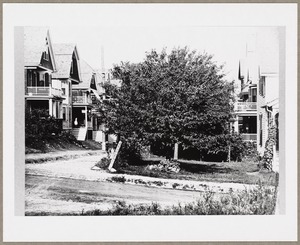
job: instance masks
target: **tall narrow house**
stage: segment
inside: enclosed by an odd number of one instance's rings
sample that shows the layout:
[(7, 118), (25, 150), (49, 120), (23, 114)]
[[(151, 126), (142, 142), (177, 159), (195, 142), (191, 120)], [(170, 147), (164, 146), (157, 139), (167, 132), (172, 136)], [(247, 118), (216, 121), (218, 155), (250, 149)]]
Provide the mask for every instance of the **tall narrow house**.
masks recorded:
[(245, 141), (257, 141), (257, 87), (259, 79), (259, 65), (256, 50), (255, 40), (253, 39), (247, 44), (246, 51), (246, 56), (239, 61), (239, 71), (238, 78), (241, 82), (240, 87), (240, 91), (239, 95), (238, 100), (235, 106), (235, 112), (238, 120), (236, 121), (235, 130), (240, 133)]
[(62, 121), (62, 114), (61, 112), (63, 97), (61, 88), (52, 82), (52, 76), (57, 71), (56, 62), (54, 54), (49, 30), (45, 27), (24, 27), (24, 69), (25, 75), (25, 105), (29, 110), (36, 109), (46, 109), (50, 115), (55, 117), (58, 121)]
[(98, 141), (102, 141), (102, 130), (100, 121), (95, 109), (98, 106), (101, 99), (100, 95), (101, 93), (99, 77), (91, 66), (83, 60), (81, 58), (80, 62), (82, 82), (78, 84), (74, 84), (72, 87), (72, 100), (73, 104), (72, 115), (73, 120), (72, 124), (73, 128), (73, 133), (78, 140), (92, 139)]
[(58, 87), (62, 92), (62, 97), (64, 98), (62, 106), (63, 129), (68, 130), (72, 130), (72, 86), (80, 84), (81, 78), (79, 56), (77, 48), (75, 44), (54, 44), (54, 52), (57, 65), (57, 72), (53, 74), (52, 78), (52, 82), (54, 86)]

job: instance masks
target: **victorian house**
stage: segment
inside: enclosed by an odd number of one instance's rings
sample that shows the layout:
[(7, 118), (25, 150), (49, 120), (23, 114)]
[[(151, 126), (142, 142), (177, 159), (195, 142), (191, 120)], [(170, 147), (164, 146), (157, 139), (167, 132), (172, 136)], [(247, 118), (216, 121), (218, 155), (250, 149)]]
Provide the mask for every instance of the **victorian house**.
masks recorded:
[(25, 105), (29, 110), (36, 109), (45, 109), (49, 114), (57, 119), (61, 125), (63, 116), (61, 112), (62, 104), (64, 99), (62, 92), (61, 87), (54, 83), (52, 83), (52, 76), (57, 71), (57, 67), (49, 30), (45, 27), (24, 27), (24, 67), (25, 89)]
[(235, 126), (235, 131), (241, 134), (245, 141), (251, 141), (256, 143), (258, 152), (261, 156), (268, 155), (272, 158), (272, 162), (273, 170), (278, 171), (279, 161), (279, 53), (278, 30), (274, 29), (261, 33), (250, 40), (246, 49), (246, 56), (239, 61), (239, 71), (238, 78), (240, 82), (240, 92), (235, 107), (235, 113), (236, 117)]
[(62, 96), (64, 99), (62, 103), (62, 109), (63, 129), (68, 130), (72, 130), (72, 86), (80, 84), (81, 78), (79, 56), (77, 48), (75, 44), (54, 44), (54, 51), (57, 67), (57, 72), (53, 74), (52, 79), (52, 84), (57, 87), (62, 91)]
[(101, 117), (99, 113), (98, 114), (98, 109), (101, 105), (102, 95), (104, 92), (101, 86), (101, 76), (95, 72), (93, 68), (83, 60), (81, 58), (80, 62), (82, 83), (77, 84), (72, 86), (72, 100), (73, 104), (72, 115), (73, 120), (72, 123), (73, 129), (73, 133), (78, 140), (92, 139), (99, 142), (104, 142), (105, 137), (104, 128), (101, 122)]

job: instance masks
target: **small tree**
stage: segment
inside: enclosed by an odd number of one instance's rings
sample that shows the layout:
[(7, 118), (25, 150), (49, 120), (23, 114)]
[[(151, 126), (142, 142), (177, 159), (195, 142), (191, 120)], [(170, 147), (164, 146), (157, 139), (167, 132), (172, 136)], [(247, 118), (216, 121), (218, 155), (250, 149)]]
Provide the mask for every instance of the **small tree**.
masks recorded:
[(227, 125), (233, 108), (232, 97), (233, 83), (226, 82), (223, 78), (222, 67), (213, 62), (212, 56), (205, 53), (199, 54), (195, 51), (190, 51), (186, 48), (178, 48), (173, 50), (168, 55), (164, 49), (161, 53), (154, 51), (147, 53), (144, 61), (136, 64), (125, 62), (115, 66), (113, 70), (114, 77), (122, 81), (121, 89), (111, 85), (106, 85), (106, 91), (113, 99), (104, 102), (106, 123), (112, 133), (118, 133), (125, 144), (124, 148), (130, 148), (126, 141), (130, 141), (131, 150), (137, 152), (142, 145), (150, 145), (154, 147), (163, 149), (167, 157), (171, 157), (174, 143), (179, 143), (185, 148), (195, 148), (203, 155), (207, 155), (215, 145), (213, 142), (217, 142), (229, 133)]

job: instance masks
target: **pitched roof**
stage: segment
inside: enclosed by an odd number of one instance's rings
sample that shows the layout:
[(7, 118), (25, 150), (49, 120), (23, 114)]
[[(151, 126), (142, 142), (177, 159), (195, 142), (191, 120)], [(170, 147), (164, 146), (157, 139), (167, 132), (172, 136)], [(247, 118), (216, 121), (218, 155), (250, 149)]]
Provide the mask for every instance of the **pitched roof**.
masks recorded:
[(53, 78), (62, 79), (66, 79), (70, 77), (70, 71), (72, 62), (72, 58), (74, 51), (76, 55), (79, 60), (78, 52), (75, 44), (68, 44), (62, 43), (60, 44), (54, 44), (53, 47), (55, 55), (57, 66), (57, 72), (53, 74)]
[(41, 61), (41, 59), (43, 52), (48, 51), (47, 49), (49, 48), (51, 58), (54, 71), (55, 69), (56, 71), (56, 64), (53, 52), (52, 46), (49, 29), (48, 27), (24, 27), (24, 65), (27, 66), (39, 66)]
[(80, 61), (81, 73), (82, 82), (75, 87), (86, 88), (90, 88), (91, 81), (94, 73), (95, 73), (92, 67), (85, 61), (81, 59)]
[[(101, 78), (101, 74), (95, 70), (85, 61), (81, 59), (80, 62), (81, 70), (81, 74), (82, 82), (77, 85), (73, 85), (73, 88), (84, 89), (90, 89), (95, 93), (97, 90), (97, 92), (99, 95), (105, 93), (104, 89), (103, 88), (100, 84), (102, 80)], [(95, 80), (95, 82), (96, 90), (95, 89), (91, 88), (91, 83), (93, 76)]]

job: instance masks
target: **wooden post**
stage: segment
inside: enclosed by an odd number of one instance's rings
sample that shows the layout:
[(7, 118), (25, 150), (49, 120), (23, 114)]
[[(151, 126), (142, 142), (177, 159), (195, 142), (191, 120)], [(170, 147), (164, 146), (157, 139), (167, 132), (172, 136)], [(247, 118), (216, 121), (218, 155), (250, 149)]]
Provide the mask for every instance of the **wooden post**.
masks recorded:
[(88, 110), (86, 105), (85, 108), (85, 128), (88, 128), (88, 114), (87, 116)]
[(104, 136), (106, 136), (104, 131), (102, 131), (102, 150), (105, 151), (106, 151), (106, 137)]
[(122, 143), (122, 141), (119, 141), (119, 142), (115, 151), (113, 154), (110, 164), (108, 168), (108, 169), (110, 172), (113, 168), (113, 166), (119, 151)]
[(174, 150), (174, 160), (178, 160), (178, 143), (175, 143)]

